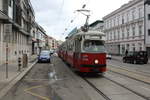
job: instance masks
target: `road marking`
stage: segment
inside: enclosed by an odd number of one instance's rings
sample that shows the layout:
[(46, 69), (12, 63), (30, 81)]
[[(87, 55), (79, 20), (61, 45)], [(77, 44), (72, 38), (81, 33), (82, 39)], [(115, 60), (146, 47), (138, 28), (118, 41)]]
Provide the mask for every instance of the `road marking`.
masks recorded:
[(24, 79), (24, 81), (30, 81), (37, 82), (37, 81), (41, 82), (42, 81), (43, 82), (44, 81), (48, 82), (46, 81), (51, 81), (48, 79)]
[(43, 100), (52, 100), (48, 98), (40, 95), (36, 93), (30, 91), (33, 89), (40, 88), (47, 86), (49, 84), (45, 85), (40, 85), (31, 87), (24, 90), (26, 93), (31, 94), (31, 95), (39, 98)]

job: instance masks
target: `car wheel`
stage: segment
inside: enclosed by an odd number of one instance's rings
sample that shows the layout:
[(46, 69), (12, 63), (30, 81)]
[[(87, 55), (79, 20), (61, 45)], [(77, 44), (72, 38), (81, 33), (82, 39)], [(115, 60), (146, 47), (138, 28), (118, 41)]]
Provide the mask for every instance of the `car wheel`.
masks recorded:
[(49, 63), (51, 63), (51, 60), (49, 60)]
[(144, 64), (147, 64), (149, 62), (145, 61), (144, 60)]

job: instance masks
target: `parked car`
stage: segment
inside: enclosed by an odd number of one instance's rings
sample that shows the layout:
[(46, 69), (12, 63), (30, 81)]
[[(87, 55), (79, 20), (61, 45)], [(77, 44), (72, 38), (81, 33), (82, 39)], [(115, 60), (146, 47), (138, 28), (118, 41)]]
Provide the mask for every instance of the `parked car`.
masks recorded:
[(48, 51), (41, 51), (41, 52), (38, 58), (38, 62), (46, 62), (51, 63), (51, 61), (50, 52)]
[(126, 54), (123, 58), (123, 62), (126, 63), (126, 62), (133, 63), (133, 64), (142, 63), (147, 64), (148, 60), (148, 56), (146, 51), (139, 51), (137, 52), (128, 52), (128, 54)]
[(50, 55), (50, 51), (48, 50), (42, 50), (40, 54), (43, 53), (49, 53)]

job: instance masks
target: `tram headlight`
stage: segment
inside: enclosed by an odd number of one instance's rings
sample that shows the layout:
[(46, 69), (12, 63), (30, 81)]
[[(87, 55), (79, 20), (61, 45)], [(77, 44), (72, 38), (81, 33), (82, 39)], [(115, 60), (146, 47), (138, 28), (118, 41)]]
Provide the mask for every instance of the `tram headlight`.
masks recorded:
[(97, 59), (93, 62), (96, 64), (100, 63), (99, 62)]

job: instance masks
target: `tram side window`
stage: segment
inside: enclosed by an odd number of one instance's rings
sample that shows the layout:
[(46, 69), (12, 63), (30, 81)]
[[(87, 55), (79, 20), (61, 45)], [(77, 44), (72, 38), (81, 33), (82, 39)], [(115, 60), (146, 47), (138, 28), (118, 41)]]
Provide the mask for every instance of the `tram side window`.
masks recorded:
[(68, 46), (68, 50), (71, 51), (73, 50), (73, 43), (69, 43)]
[(75, 42), (75, 50), (76, 52), (80, 52), (81, 47), (81, 43), (77, 40)]

